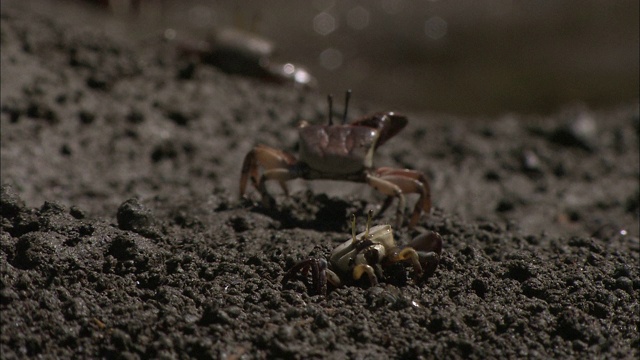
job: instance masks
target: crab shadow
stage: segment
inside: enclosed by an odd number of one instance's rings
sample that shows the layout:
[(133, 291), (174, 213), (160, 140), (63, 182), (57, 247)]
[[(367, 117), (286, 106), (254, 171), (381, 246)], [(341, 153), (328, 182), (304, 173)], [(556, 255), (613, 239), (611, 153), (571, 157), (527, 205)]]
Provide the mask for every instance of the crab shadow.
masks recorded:
[(290, 229), (295, 228), (308, 229), (323, 232), (344, 232), (350, 229), (349, 220), (351, 215), (354, 214), (359, 218), (365, 216), (365, 208), (367, 204), (364, 200), (345, 199), (327, 196), (326, 194), (316, 194), (309, 190), (302, 192), (293, 194), (288, 197), (284, 196), (278, 196), (276, 200), (276, 205), (272, 207), (266, 207), (260, 203), (255, 204), (251, 207), (250, 211), (265, 215), (279, 222), (282, 229)]

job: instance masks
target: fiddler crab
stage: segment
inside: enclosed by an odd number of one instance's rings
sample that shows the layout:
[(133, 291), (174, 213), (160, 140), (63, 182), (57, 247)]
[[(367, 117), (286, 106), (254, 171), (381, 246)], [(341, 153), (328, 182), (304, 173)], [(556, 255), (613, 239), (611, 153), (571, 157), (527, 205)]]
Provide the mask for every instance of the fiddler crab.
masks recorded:
[(419, 281), (433, 275), (438, 265), (442, 249), (442, 237), (436, 232), (427, 232), (416, 237), (407, 246), (400, 248), (395, 244), (391, 225), (378, 225), (371, 227), (372, 211), (369, 212), (365, 231), (356, 235), (356, 224), (355, 215), (352, 215), (352, 234), (351, 238), (333, 250), (328, 262), (324, 259), (309, 258), (296, 264), (283, 276), (282, 283), (284, 287), (298, 272), (306, 275), (311, 269), (313, 293), (326, 295), (328, 282), (335, 287), (340, 287), (344, 282), (357, 281), (366, 273), (371, 286), (377, 286), (379, 277), (384, 279), (384, 269), (393, 264), (402, 262), (407, 263), (413, 268), (414, 278)]
[[(312, 125), (305, 121), (301, 122), (298, 127), (300, 141), (299, 159), (287, 152), (262, 145), (257, 145), (245, 156), (242, 168), (240, 182), (240, 197), (244, 196), (249, 178), (261, 195), (263, 203), (267, 208), (275, 202), (268, 193), (265, 184), (266, 180), (276, 180), (287, 195), (286, 181), (298, 178), (309, 180), (317, 179), (350, 181), (366, 183), (381, 193), (387, 196), (377, 215), (383, 214), (394, 198), (398, 199), (396, 214), (396, 224), (398, 228), (402, 225), (404, 209), (406, 205), (405, 194), (410, 193), (419, 194), (409, 224), (410, 229), (416, 225), (423, 211), (428, 214), (431, 208), (431, 197), (429, 185), (424, 174), (416, 170), (385, 167), (373, 168), (373, 156), (378, 147), (394, 136), (408, 124), (407, 117), (394, 112), (378, 113), (360, 118), (347, 124), (347, 109), (351, 91), (346, 94), (345, 108), (342, 124), (333, 124), (332, 115), (332, 96), (328, 96), (329, 108), (329, 120), (327, 125)], [(259, 175), (259, 167), (263, 167), (263, 174)]]

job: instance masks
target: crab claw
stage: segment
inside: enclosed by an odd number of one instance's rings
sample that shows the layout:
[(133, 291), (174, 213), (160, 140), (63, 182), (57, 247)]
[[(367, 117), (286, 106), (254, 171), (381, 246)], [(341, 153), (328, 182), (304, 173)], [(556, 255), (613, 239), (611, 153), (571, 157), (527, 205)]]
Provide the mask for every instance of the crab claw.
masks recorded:
[(379, 132), (379, 137), (375, 147), (377, 148), (383, 145), (388, 140), (393, 137), (403, 129), (407, 125), (408, 121), (407, 116), (392, 112), (388, 112), (384, 113), (378, 113), (362, 118), (356, 120), (351, 123), (351, 125), (364, 126), (377, 129)]
[(441, 235), (439, 233), (430, 231), (422, 234), (413, 239), (405, 248), (413, 248), (418, 253), (420, 264), (422, 268), (423, 274), (422, 278), (425, 279), (433, 275), (438, 266), (442, 249), (443, 243)]

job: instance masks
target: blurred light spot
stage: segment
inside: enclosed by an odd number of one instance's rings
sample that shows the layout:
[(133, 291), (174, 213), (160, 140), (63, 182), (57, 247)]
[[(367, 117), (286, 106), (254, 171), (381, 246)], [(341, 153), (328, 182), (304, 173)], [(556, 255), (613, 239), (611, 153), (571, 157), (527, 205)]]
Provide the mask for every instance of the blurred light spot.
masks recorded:
[(294, 77), (294, 81), (299, 84), (313, 84), (314, 80), (310, 73), (304, 69), (298, 69), (295, 74)]
[(167, 28), (164, 32), (164, 38), (167, 40), (173, 40), (175, 39), (177, 34), (176, 30), (171, 28)]
[(293, 64), (289, 63), (288, 63), (283, 66), (283, 70), (285, 74), (290, 75), (294, 73), (295, 71), (295, 67)]
[(621, 230), (620, 231), (620, 235), (625, 236), (627, 235), (627, 230), (623, 229)]
[(361, 6), (357, 6), (348, 11), (347, 16), (347, 24), (351, 27), (357, 30), (361, 30), (365, 28), (369, 25), (370, 16), (368, 10)]
[(336, 30), (337, 25), (336, 20), (333, 16), (326, 12), (322, 12), (314, 17), (313, 22), (313, 27), (316, 32), (321, 35), (327, 35)]
[(321, 52), (319, 59), (320, 65), (329, 70), (334, 70), (338, 68), (342, 65), (343, 57), (342, 53), (338, 50), (334, 48), (328, 48)]
[(428, 19), (425, 23), (425, 33), (430, 39), (438, 40), (444, 37), (447, 33), (448, 29), (448, 25), (446, 21), (439, 17), (435, 16)]
[(404, 7), (404, 1), (402, 0), (381, 0), (380, 3), (381, 8), (387, 13), (391, 15), (400, 13)]
[(214, 21), (214, 17), (212, 12), (210, 8), (206, 6), (193, 6), (189, 11), (189, 23), (196, 26), (196, 27), (205, 28), (209, 27)]

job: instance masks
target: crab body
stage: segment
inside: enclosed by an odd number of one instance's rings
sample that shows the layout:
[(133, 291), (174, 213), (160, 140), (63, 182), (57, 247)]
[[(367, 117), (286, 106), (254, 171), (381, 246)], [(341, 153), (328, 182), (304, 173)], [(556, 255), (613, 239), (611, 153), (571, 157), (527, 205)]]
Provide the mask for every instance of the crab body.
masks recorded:
[[(346, 109), (342, 124), (334, 125), (330, 116), (328, 125), (312, 125), (304, 121), (299, 125), (300, 149), (298, 158), (286, 152), (258, 144), (245, 156), (240, 181), (240, 197), (244, 196), (249, 178), (261, 194), (264, 206), (271, 206), (274, 201), (268, 193), (265, 184), (266, 180), (277, 180), (284, 192), (289, 194), (285, 182), (297, 178), (309, 180), (321, 179), (350, 181), (366, 183), (388, 197), (380, 210), (381, 215), (395, 197), (399, 200), (396, 215), (396, 226), (401, 226), (405, 204), (405, 194), (414, 193), (419, 195), (409, 224), (410, 228), (416, 225), (422, 212), (429, 213), (431, 206), (431, 199), (429, 185), (423, 173), (411, 169), (377, 168), (373, 167), (373, 157), (376, 149), (404, 128), (408, 122), (405, 116), (393, 112), (377, 113), (346, 124)], [(330, 97), (329, 113), (332, 113)], [(262, 175), (259, 174), (259, 168), (263, 169)]]
[(365, 273), (371, 285), (376, 286), (379, 278), (384, 278), (384, 268), (394, 263), (405, 262), (412, 266), (414, 275), (417, 279), (422, 279), (432, 275), (437, 267), (442, 249), (442, 239), (440, 235), (434, 232), (423, 234), (415, 238), (408, 246), (401, 248), (396, 245), (391, 225), (378, 225), (370, 228), (372, 213), (369, 212), (366, 231), (356, 235), (355, 214), (352, 218), (352, 237), (332, 251), (328, 262), (323, 259), (311, 259), (304, 260), (293, 266), (283, 277), (283, 285), (285, 285), (299, 272), (306, 274), (311, 269), (313, 287), (315, 294), (326, 294), (327, 282), (338, 288), (345, 282), (360, 279)]
[(371, 266), (373, 270), (377, 270), (379, 276), (382, 274), (380, 264), (387, 254), (395, 248), (395, 243), (390, 225), (377, 225), (369, 230), (368, 235), (364, 232), (359, 234), (354, 238), (348, 240), (333, 250), (329, 259), (329, 264), (330, 268), (344, 276), (352, 273), (356, 267)]
[(374, 145), (378, 139), (380, 133), (375, 129), (363, 126), (343, 125), (324, 126), (320, 125), (304, 125), (299, 128), (300, 146), (299, 161), (318, 173), (333, 178), (341, 175), (360, 174), (367, 169), (371, 169), (374, 150)]

